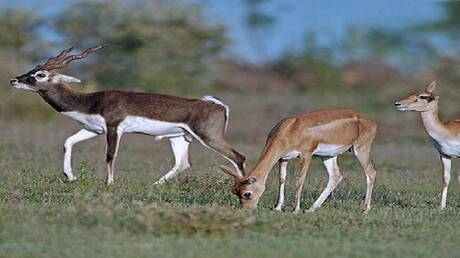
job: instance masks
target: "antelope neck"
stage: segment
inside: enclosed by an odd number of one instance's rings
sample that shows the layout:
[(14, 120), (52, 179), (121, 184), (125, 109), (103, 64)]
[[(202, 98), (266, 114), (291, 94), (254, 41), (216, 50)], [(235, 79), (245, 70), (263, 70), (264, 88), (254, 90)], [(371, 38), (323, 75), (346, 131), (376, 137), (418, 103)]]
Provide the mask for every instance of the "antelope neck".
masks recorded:
[(279, 151), (273, 151), (277, 148), (272, 148), (268, 147), (267, 149), (262, 152), (262, 154), (252, 172), (248, 175), (257, 179), (257, 181), (263, 182), (265, 184), (266, 178), (267, 180), (268, 175), (273, 167), (279, 160), (281, 157), (278, 152)]
[(46, 91), (40, 91), (39, 93), (42, 98), (57, 111), (60, 112), (79, 111), (85, 113), (87, 113), (88, 106), (85, 103), (85, 94), (80, 93), (70, 88), (70, 86), (62, 83), (54, 85)]
[(439, 112), (439, 107), (437, 102), (436, 101), (434, 108), (431, 109), (420, 113), (421, 115), (422, 121), (425, 128), (429, 135), (433, 137), (436, 135), (441, 135), (445, 133), (446, 129), (444, 126), (443, 122), (439, 119), (438, 110)]

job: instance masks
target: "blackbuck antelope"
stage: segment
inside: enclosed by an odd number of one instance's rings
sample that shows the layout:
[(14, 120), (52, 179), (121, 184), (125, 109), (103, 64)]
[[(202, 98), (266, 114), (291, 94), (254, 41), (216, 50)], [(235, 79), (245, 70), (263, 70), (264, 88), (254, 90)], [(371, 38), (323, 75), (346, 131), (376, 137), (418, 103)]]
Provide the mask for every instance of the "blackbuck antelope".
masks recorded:
[(65, 49), (55, 57), (49, 58), (45, 64), (38, 66), (32, 70), (11, 80), (10, 84), (16, 88), (36, 92), (57, 111), (79, 122), (83, 128), (64, 142), (64, 172), (70, 182), (77, 179), (72, 172), (71, 162), (72, 146), (77, 143), (106, 133), (107, 146), (106, 153), (107, 175), (107, 185), (114, 182), (114, 165), (120, 140), (124, 133), (138, 133), (156, 136), (156, 139), (169, 138), (175, 159), (175, 166), (155, 183), (161, 184), (186, 169), (190, 166), (188, 151), (190, 142), (195, 139), (205, 146), (213, 150), (227, 159), (234, 165), (240, 175), (243, 175), (245, 157), (231, 148), (224, 138), (224, 133), (226, 129), (229, 115), (229, 108), (218, 99), (211, 96), (206, 96), (201, 99), (188, 99), (172, 96), (142, 93), (117, 91), (110, 90), (91, 93), (80, 93), (72, 89), (68, 83), (81, 81), (72, 77), (51, 71), (66, 67), (70, 62), (84, 58), (89, 54), (104, 47), (89, 48), (77, 55), (69, 55), (73, 48)]
[(364, 203), (365, 213), (370, 210), (372, 190), (376, 174), (370, 158), (371, 147), (377, 132), (377, 124), (372, 120), (365, 118), (360, 114), (350, 110), (320, 110), (282, 119), (269, 133), (265, 146), (255, 167), (249, 175), (243, 176), (227, 167), (221, 166), (222, 170), (234, 177), (235, 181), (232, 192), (239, 197), (241, 205), (247, 209), (255, 209), (261, 196), (265, 190), (265, 186), (268, 175), (274, 165), (279, 162), (279, 197), (275, 210), (281, 210), (284, 203), (284, 190), (287, 171), (287, 164), (290, 159), (300, 157), (300, 171), (296, 179), (296, 191), (294, 212), (300, 212), (301, 195), (303, 186), (312, 156), (320, 156), (329, 175), (329, 180), (325, 189), (307, 212), (312, 212), (319, 208), (343, 178), (337, 164), (337, 156), (349, 150), (353, 150), (366, 174), (367, 182), (367, 189)]
[[(425, 129), (432, 141), (435, 147), (439, 153), (442, 167), (441, 171), (443, 180), (443, 188), (441, 196), (440, 209), (444, 209), (446, 206), (447, 193), (451, 175), (451, 158), (460, 157), (460, 120), (453, 120), (446, 122), (441, 121), (438, 114), (439, 110), (439, 96), (435, 94), (436, 82), (434, 81), (428, 85), (424, 91), (418, 92), (410, 95), (406, 98), (395, 103), (396, 108), (400, 111), (415, 111), (420, 112), (423, 125)], [(459, 185), (460, 183), (460, 171), (459, 173)]]

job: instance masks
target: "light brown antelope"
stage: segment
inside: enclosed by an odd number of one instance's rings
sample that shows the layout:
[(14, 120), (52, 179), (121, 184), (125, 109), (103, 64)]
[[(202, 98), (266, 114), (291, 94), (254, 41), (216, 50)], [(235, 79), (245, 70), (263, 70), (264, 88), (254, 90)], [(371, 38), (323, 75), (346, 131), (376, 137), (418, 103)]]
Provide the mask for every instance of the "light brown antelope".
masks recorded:
[[(443, 188), (441, 196), (440, 209), (444, 209), (446, 206), (447, 193), (451, 175), (451, 158), (460, 157), (460, 120), (453, 120), (446, 122), (441, 121), (438, 114), (439, 110), (439, 96), (435, 94), (436, 82), (434, 81), (428, 85), (424, 91), (418, 92), (410, 95), (406, 98), (395, 103), (396, 108), (400, 111), (415, 111), (420, 112), (423, 125), (425, 129), (432, 141), (435, 147), (439, 153), (442, 167), (441, 171), (443, 180)], [(459, 185), (460, 183), (460, 171), (459, 173)]]
[(241, 205), (247, 209), (255, 209), (261, 196), (265, 190), (265, 186), (268, 175), (274, 165), (279, 162), (279, 197), (275, 210), (281, 210), (284, 203), (284, 189), (288, 160), (300, 157), (300, 170), (296, 180), (296, 191), (294, 212), (300, 212), (301, 195), (303, 186), (312, 156), (320, 156), (329, 175), (329, 179), (326, 187), (318, 198), (307, 212), (312, 212), (319, 208), (342, 179), (337, 163), (337, 156), (349, 150), (353, 150), (365, 172), (367, 180), (367, 189), (364, 204), (364, 208), (366, 213), (370, 210), (372, 190), (376, 174), (370, 158), (371, 147), (377, 132), (377, 123), (360, 114), (351, 110), (320, 110), (286, 118), (280, 121), (269, 133), (265, 146), (255, 167), (249, 175), (243, 176), (227, 167), (221, 166), (224, 171), (234, 177), (235, 181), (232, 192), (239, 197)]
[(188, 99), (165, 95), (117, 91), (112, 90), (89, 93), (80, 93), (72, 89), (68, 83), (81, 81), (78, 79), (51, 71), (63, 68), (73, 61), (84, 58), (89, 54), (104, 47), (90, 48), (78, 55), (68, 55), (73, 48), (63, 50), (58, 56), (49, 58), (45, 64), (38, 66), (25, 74), (10, 80), (10, 84), (16, 88), (36, 92), (57, 111), (79, 122), (83, 128), (64, 142), (64, 172), (70, 182), (77, 179), (72, 172), (71, 162), (72, 146), (77, 143), (106, 133), (107, 146), (106, 153), (107, 175), (107, 185), (114, 182), (114, 165), (120, 140), (124, 133), (137, 133), (156, 136), (156, 139), (166, 138), (170, 140), (175, 162), (174, 167), (155, 183), (161, 184), (190, 166), (188, 151), (191, 140), (196, 139), (203, 145), (213, 150), (227, 159), (234, 165), (239, 174), (243, 175), (245, 157), (231, 148), (224, 138), (224, 133), (228, 123), (229, 108), (218, 99), (211, 96), (206, 96), (201, 99)]

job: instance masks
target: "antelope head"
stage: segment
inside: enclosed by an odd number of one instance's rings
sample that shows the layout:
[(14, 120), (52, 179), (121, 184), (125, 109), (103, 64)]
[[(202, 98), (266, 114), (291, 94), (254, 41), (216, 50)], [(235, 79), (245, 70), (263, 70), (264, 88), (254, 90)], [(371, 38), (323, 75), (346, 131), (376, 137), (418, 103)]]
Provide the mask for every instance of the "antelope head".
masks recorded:
[(434, 93), (436, 87), (436, 83), (437, 82), (433, 81), (427, 85), (425, 90), (420, 92), (414, 93), (410, 95), (406, 98), (399, 101), (395, 102), (395, 107), (400, 111), (411, 111), (424, 112), (432, 109), (438, 102), (439, 96)]
[(259, 181), (255, 178), (250, 176), (243, 176), (236, 172), (232, 169), (225, 166), (220, 166), (222, 170), (230, 176), (234, 177), (235, 181), (231, 191), (239, 198), (242, 208), (249, 210), (253, 210), (257, 208), (258, 201), (265, 190), (265, 182)]
[(55, 72), (53, 70), (64, 68), (71, 62), (77, 60), (85, 58), (90, 53), (105, 47), (105, 44), (94, 48), (89, 48), (77, 55), (68, 55), (73, 49), (73, 47), (63, 50), (58, 56), (49, 58), (46, 63), (36, 66), (35, 68), (24, 74), (16, 77), (10, 80), (10, 84), (15, 88), (25, 90), (36, 92), (43, 91), (47, 91), (51, 85), (62, 82), (70, 83), (75, 82), (80, 82), (79, 79), (66, 75)]

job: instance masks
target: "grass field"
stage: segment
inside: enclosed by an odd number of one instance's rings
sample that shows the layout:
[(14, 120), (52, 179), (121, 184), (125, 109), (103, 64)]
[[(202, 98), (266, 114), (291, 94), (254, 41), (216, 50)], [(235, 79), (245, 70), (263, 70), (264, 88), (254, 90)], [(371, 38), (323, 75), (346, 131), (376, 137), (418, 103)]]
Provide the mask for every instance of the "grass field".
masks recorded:
[[(105, 186), (104, 137), (78, 144), (74, 147), (73, 169), (79, 180), (73, 184), (66, 183), (62, 170), (62, 142), (78, 129), (78, 125), (60, 116), (46, 122), (10, 121), (0, 123), (0, 257), (266, 257), (460, 257), (460, 193), (456, 173), (453, 173), (448, 199), (448, 208), (438, 211), (441, 187), (440, 165), (435, 151), (426, 137), (416, 113), (398, 113), (391, 108), (393, 99), (385, 95), (376, 95), (371, 98), (360, 98), (358, 93), (342, 97), (320, 98), (313, 96), (265, 96), (254, 103), (255, 96), (228, 95), (223, 98), (232, 107), (228, 139), (233, 146), (248, 157), (248, 168), (253, 166), (263, 145), (267, 131), (283, 116), (322, 107), (350, 107), (363, 112), (380, 123), (380, 132), (374, 147), (373, 158), (378, 174), (374, 190), (372, 211), (367, 215), (361, 214), (365, 185), (364, 174), (354, 156), (348, 153), (338, 158), (345, 179), (320, 209), (312, 214), (290, 214), (294, 197), (295, 162), (289, 167), (286, 212), (278, 213), (269, 210), (276, 202), (276, 170), (270, 174), (267, 189), (256, 212), (248, 213), (237, 209), (237, 199), (229, 191), (233, 180), (218, 170), (218, 165), (226, 161), (195, 143), (191, 151), (193, 167), (164, 186), (156, 188), (151, 185), (172, 166), (173, 160), (167, 141), (154, 142), (153, 137), (128, 135), (123, 138), (116, 166), (115, 184), (110, 187)], [(319, 160), (315, 159), (310, 168), (303, 192), (302, 209), (308, 208), (326, 185), (327, 175)], [(441, 110), (450, 118), (458, 114), (455, 102), (448, 100), (441, 104)], [(453, 162), (453, 171), (459, 171), (458, 163)]]

